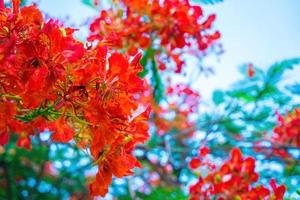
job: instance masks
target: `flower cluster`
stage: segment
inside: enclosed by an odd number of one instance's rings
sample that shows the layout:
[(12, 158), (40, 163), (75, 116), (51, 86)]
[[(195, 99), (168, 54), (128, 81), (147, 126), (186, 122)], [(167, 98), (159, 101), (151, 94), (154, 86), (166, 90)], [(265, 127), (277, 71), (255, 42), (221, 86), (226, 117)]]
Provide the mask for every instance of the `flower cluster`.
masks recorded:
[(300, 109), (296, 107), (292, 112), (288, 113), (286, 117), (281, 116), (283, 115), (278, 114), (278, 124), (273, 130), (274, 133), (272, 139), (273, 142), (278, 144), (292, 146), (299, 148), (300, 148)]
[(192, 89), (186, 84), (178, 83), (178, 84), (173, 85), (166, 88), (166, 93), (168, 97), (168, 104), (157, 105), (153, 104), (153, 122), (157, 129), (156, 133), (159, 135), (163, 135), (168, 132), (175, 130), (181, 132), (183, 132), (185, 137), (190, 137), (194, 133), (195, 129), (195, 123), (193, 119), (192, 120), (192, 115), (197, 113), (199, 108), (200, 100), (200, 94), (196, 91)]
[(139, 48), (144, 50), (149, 49), (155, 50), (157, 63), (160, 65), (159, 69), (163, 70), (167, 68), (164, 64), (166, 60), (174, 65), (168, 65), (169, 70), (173, 66), (175, 67), (174, 71), (180, 74), (184, 62), (182, 58), (182, 54), (187, 51), (192, 55), (197, 57), (201, 57), (205, 54), (205, 50), (214, 44), (220, 37), (220, 32), (211, 30), (212, 24), (215, 19), (215, 15), (210, 15), (205, 21), (201, 7), (197, 5), (191, 5), (188, 0), (165, 0), (161, 1), (157, 0), (123, 0), (121, 5), (117, 4), (115, 8), (101, 12), (99, 17), (91, 24), (90, 28), (91, 32), (90, 41), (97, 41), (102, 44), (109, 45), (126, 51), (131, 55), (136, 53)]
[(56, 142), (68, 142), (73, 140), (84, 149), (88, 148), (99, 169), (95, 179), (90, 185), (90, 191), (92, 195), (105, 195), (112, 180), (112, 176), (122, 177), (131, 173), (132, 168), (139, 165), (138, 161), (131, 154), (136, 144), (144, 142), (148, 137), (148, 126), (146, 122), (148, 116), (149, 108), (138, 115), (134, 113), (139, 105), (134, 96), (144, 91), (144, 81), (139, 78), (138, 74), (142, 69), (139, 61), (141, 55), (137, 55), (131, 59), (115, 52), (109, 52), (107, 46), (85, 46), (71, 35), (76, 30), (69, 28), (65, 28), (57, 22), (52, 20), (45, 22), (39, 10), (34, 6), (19, 8), (20, 0), (13, 0), (13, 9), (5, 8), (0, 2), (0, 145), (5, 145), (8, 141), (11, 134), (19, 134), (17, 146), (30, 149), (31, 145), (30, 136), (41, 134), (46, 129), (52, 132), (51, 139)]
[[(211, 167), (211, 170), (206, 177), (200, 176), (197, 183), (190, 187), (190, 200), (205, 199), (210, 199), (227, 200), (231, 199), (238, 200), (250, 200), (267, 199), (280, 200), (282, 199), (286, 189), (284, 185), (277, 186), (275, 181), (273, 178), (270, 182), (270, 185), (273, 191), (271, 192), (268, 188), (261, 185), (253, 186), (253, 183), (257, 182), (259, 177), (255, 170), (255, 162), (254, 158), (250, 157), (244, 158), (240, 150), (235, 147), (231, 152), (231, 158), (227, 161), (225, 161), (219, 169), (215, 169)], [(202, 165), (199, 158), (193, 158), (190, 164), (193, 169), (194, 169)], [(195, 159), (199, 162), (196, 163)], [(201, 150), (199, 154), (200, 157)]]

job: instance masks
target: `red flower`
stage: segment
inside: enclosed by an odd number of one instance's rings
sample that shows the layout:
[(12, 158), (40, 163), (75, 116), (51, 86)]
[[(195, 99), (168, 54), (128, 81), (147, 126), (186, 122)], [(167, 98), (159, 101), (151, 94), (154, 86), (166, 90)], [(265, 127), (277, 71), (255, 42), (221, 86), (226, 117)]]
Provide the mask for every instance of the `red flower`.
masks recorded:
[(199, 155), (200, 157), (204, 157), (208, 154), (210, 153), (210, 149), (206, 146), (204, 146), (200, 148), (199, 151)]
[[(122, 177), (132, 173), (132, 168), (141, 166), (131, 154), (136, 144), (145, 142), (148, 138), (148, 126), (146, 122), (149, 116), (149, 108), (138, 115), (134, 113), (139, 106), (136, 96), (141, 95), (145, 88), (144, 82), (138, 75), (142, 68), (139, 62), (142, 54), (138, 54), (131, 59), (116, 52), (108, 52), (108, 46), (118, 42), (111, 39), (92, 47), (84, 48), (83, 44), (73, 38), (72, 33), (76, 30), (62, 27), (58, 22), (51, 20), (45, 23), (39, 10), (34, 6), (24, 7), (19, 10), (20, 1), (14, 0), (12, 9), (0, 7), (0, 114), (0, 144), (6, 144), (10, 134), (15, 133), (20, 135), (16, 145), (30, 149), (31, 145), (29, 136), (39, 134), (38, 130), (48, 129), (52, 132), (51, 139), (55, 142), (68, 142), (73, 139), (81, 147), (90, 149), (91, 154), (99, 168), (97, 177), (90, 187), (92, 195), (105, 195), (111, 182), (113, 176)], [(148, 36), (144, 34), (139, 44), (145, 47), (149, 44)], [(142, 35), (138, 35), (134, 40), (138, 39)], [(133, 31), (125, 34), (131, 35)], [(104, 18), (107, 13), (103, 13)]]
[(31, 141), (29, 137), (27, 136), (20, 136), (16, 144), (17, 147), (22, 147), (28, 150), (32, 149), (31, 148)]
[(60, 142), (64, 142), (64, 143), (68, 142), (72, 139), (74, 135), (74, 131), (63, 118), (62, 118), (50, 123), (49, 122), (47, 126), (51, 132), (53, 132), (52, 136), (51, 134), (51, 138), (53, 141)]
[[(273, 141), (275, 146), (279, 144), (289, 145), (293, 146), (300, 147), (300, 110), (296, 108), (292, 112), (288, 113), (286, 117), (281, 116), (283, 115), (277, 114), (278, 121), (278, 125), (273, 129), (272, 141)], [(283, 153), (285, 152), (281, 152), (281, 154)], [(280, 153), (279, 150), (278, 153)]]
[[(90, 29), (92, 34), (89, 38), (90, 41), (98, 41), (99, 45), (106, 45), (120, 49), (126, 49), (130, 55), (136, 54), (139, 48), (144, 50), (151, 49), (155, 50), (154, 43), (159, 41), (161, 47), (166, 53), (159, 52), (161, 56), (157, 55), (156, 59), (158, 63), (166, 56), (174, 61), (175, 65), (173, 68), (176, 73), (180, 73), (182, 68), (186, 63), (178, 58), (185, 52), (185, 47), (192, 48), (191, 43), (195, 42), (198, 54), (202, 52), (215, 43), (220, 37), (220, 33), (216, 32), (209, 34), (212, 24), (215, 19), (215, 15), (210, 15), (204, 23), (199, 22), (203, 19), (202, 10), (200, 6), (192, 5), (187, 1), (176, 0), (170, 1), (166, 0), (162, 1), (154, 0), (155, 1), (145, 0), (122, 0), (124, 7), (116, 6), (116, 9), (101, 12), (99, 17), (91, 24)], [(164, 70), (164, 68), (161, 64), (159, 69)], [(125, 17), (119, 13), (126, 13)]]
[(233, 163), (235, 165), (240, 165), (242, 161), (243, 157), (242, 159), (242, 154), (239, 148), (233, 148), (231, 152), (231, 161), (230, 159), (231, 163)]
[(2, 130), (1, 129), (0, 136), (0, 145), (4, 146), (5, 145), (8, 143), (10, 135), (9, 135), (8, 131)]
[(192, 158), (192, 160), (190, 162), (190, 167), (191, 169), (195, 169), (199, 167), (201, 164), (202, 163), (200, 159), (198, 158)]
[(283, 185), (278, 186), (276, 185), (276, 181), (275, 179), (271, 179), (270, 182), (270, 184), (274, 192), (275, 198), (275, 200), (282, 200), (285, 192), (286, 191), (286, 187)]
[(12, 102), (0, 102), (0, 143), (1, 145), (5, 145), (8, 143), (10, 135), (10, 132), (15, 131), (18, 129), (19, 123), (15, 118), (15, 116), (17, 113), (17, 111), (16, 104)]
[[(210, 171), (208, 175), (204, 178), (200, 177), (197, 183), (190, 187), (190, 199), (209, 199), (216, 198), (221, 194), (223, 199), (234, 199), (238, 197), (240, 199), (263, 199), (270, 198), (274, 196), (277, 200), (282, 199), (285, 192), (285, 187), (282, 185), (277, 187), (275, 181), (271, 180), (270, 184), (273, 189), (274, 194), (270, 193), (270, 190), (261, 185), (255, 187), (251, 185), (258, 181), (258, 175), (255, 171), (255, 160), (251, 157), (243, 158), (242, 154), (240, 150), (236, 148), (233, 148), (231, 154), (231, 158), (227, 161), (224, 162), (220, 168)], [(234, 185), (236, 187), (231, 187)]]
[(252, 64), (248, 64), (247, 67), (247, 74), (249, 78), (250, 78), (254, 77), (255, 73), (255, 71)]

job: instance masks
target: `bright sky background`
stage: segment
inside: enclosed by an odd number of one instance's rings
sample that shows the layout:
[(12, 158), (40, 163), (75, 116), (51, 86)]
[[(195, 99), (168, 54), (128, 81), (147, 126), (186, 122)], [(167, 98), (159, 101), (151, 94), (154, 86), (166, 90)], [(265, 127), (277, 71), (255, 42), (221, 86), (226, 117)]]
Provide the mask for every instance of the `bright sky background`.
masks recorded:
[[(300, 0), (224, 0), (224, 2), (210, 6), (204, 8), (207, 13), (217, 13), (217, 19), (214, 27), (219, 29), (222, 34), (222, 43), (226, 52), (221, 57), (221, 62), (214, 64), (216, 75), (211, 77), (207, 80), (203, 80), (203, 85), (199, 85), (204, 96), (209, 96), (213, 89), (227, 87), (240, 76), (236, 66), (246, 62), (251, 62), (257, 65), (265, 68), (277, 61), (284, 59), (296, 57), (300, 57)], [(300, 81), (300, 69), (289, 78)]]
[[(213, 13), (217, 13), (217, 19), (214, 26), (222, 33), (222, 43), (224, 47), (225, 53), (220, 57), (220, 61), (216, 63), (216, 59), (209, 59), (208, 64), (214, 66), (216, 74), (206, 79), (201, 79), (198, 84), (202, 95), (207, 99), (215, 88), (228, 88), (229, 85), (239, 78), (238, 65), (247, 62), (251, 62), (262, 67), (266, 67), (275, 62), (287, 58), (300, 57), (300, 0), (224, 0), (224, 2), (216, 4), (212, 6), (203, 6), (205, 14)], [(96, 11), (81, 4), (79, 0), (41, 0), (40, 7), (44, 12), (49, 13), (51, 17), (62, 18), (69, 16), (70, 22), (78, 24), (89, 17), (97, 15)], [(290, 78), (300, 81), (300, 70), (298, 69)]]

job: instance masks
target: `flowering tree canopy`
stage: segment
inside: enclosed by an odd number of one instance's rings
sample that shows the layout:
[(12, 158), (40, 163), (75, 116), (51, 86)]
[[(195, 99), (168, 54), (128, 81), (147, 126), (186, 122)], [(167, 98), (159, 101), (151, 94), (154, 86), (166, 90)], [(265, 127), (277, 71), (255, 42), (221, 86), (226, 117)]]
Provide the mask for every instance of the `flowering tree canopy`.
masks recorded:
[[(6, 199), (89, 199), (100, 196), (110, 199), (188, 199), (249, 200), (270, 199), (274, 200), (298, 198), (300, 170), (299, 166), (300, 152), (300, 122), (299, 83), (291, 84), (283, 82), (283, 73), (299, 65), (300, 59), (294, 58), (275, 63), (265, 71), (251, 63), (241, 65), (242, 80), (227, 91), (216, 90), (212, 96), (212, 101), (206, 104), (202, 102), (200, 90), (192, 85), (203, 74), (208, 75), (213, 71), (201, 62), (209, 55), (220, 56), (222, 49), (220, 42), (221, 34), (214, 26), (216, 15), (206, 15), (201, 6), (186, 0), (126, 0), (110, 1), (108, 7), (101, 6), (102, 1), (82, 1), (84, 6), (88, 5), (100, 11), (99, 15), (85, 24), (90, 34), (82, 41), (73, 35), (80, 30), (66, 26), (62, 21), (45, 17), (37, 5), (18, 0), (8, 2), (0, 1), (0, 197)], [(271, 167), (276, 165), (280, 170), (275, 173)]]

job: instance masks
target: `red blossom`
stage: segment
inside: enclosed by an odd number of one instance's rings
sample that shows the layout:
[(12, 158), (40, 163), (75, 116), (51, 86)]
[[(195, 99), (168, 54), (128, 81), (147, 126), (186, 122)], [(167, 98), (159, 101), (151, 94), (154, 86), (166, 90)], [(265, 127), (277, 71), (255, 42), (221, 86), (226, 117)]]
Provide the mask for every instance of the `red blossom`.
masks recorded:
[(191, 169), (195, 169), (199, 167), (201, 164), (202, 163), (200, 159), (198, 158), (192, 158), (192, 160), (190, 162), (190, 167)]
[(27, 136), (20, 136), (16, 144), (17, 147), (22, 147), (28, 150), (32, 149), (31, 148), (31, 141), (29, 137)]
[(251, 78), (255, 75), (255, 71), (252, 64), (248, 64), (247, 67), (247, 74), (249, 78)]
[(273, 130), (273, 134), (271, 139), (274, 143), (275, 147), (277, 145), (288, 145), (294, 146), (300, 148), (300, 110), (297, 108), (291, 112), (286, 115), (288, 116), (283, 116), (278, 113), (277, 116), (278, 120), (278, 124)]
[(204, 146), (200, 148), (199, 151), (199, 155), (200, 157), (204, 157), (208, 154), (210, 153), (210, 149), (206, 146)]
[(274, 194), (275, 200), (282, 200), (285, 192), (286, 191), (286, 187), (283, 185), (278, 186), (276, 185), (276, 181), (275, 179), (271, 179), (270, 182), (270, 184), (274, 192)]
[[(139, 48), (145, 50), (153, 48), (155, 41), (160, 42), (160, 46), (165, 50), (165, 55), (174, 61), (175, 65), (174, 70), (176, 73), (180, 73), (185, 62), (179, 58), (185, 52), (184, 47), (193, 48), (192, 43), (196, 44), (196, 48), (201, 55), (208, 47), (213, 45), (220, 37), (220, 32), (217, 31), (210, 34), (213, 21), (215, 20), (215, 15), (211, 15), (203, 22), (203, 18), (202, 8), (197, 5), (191, 5), (189, 1), (175, 0), (171, 1), (167, 0), (162, 1), (154, 0), (155, 1), (145, 0), (123, 0), (119, 2), (124, 6), (116, 6), (116, 9), (105, 10), (101, 12), (99, 17), (91, 24), (90, 28), (91, 32), (90, 41), (98, 41), (98, 45), (105, 45), (120, 49), (126, 49), (130, 55), (136, 54)], [(159, 63), (163, 58), (160, 56), (164, 54), (159, 50), (156, 59)], [(160, 65), (159, 69), (164, 70), (166, 66)], [(125, 12), (125, 16), (120, 14)], [(168, 66), (167, 68), (172, 68)]]
[(247, 67), (247, 74), (249, 78), (251, 78), (255, 75), (255, 71), (252, 64), (248, 64)]
[(250, 199), (248, 200), (265, 199), (282, 199), (285, 192), (285, 186), (281, 185), (277, 187), (274, 179), (270, 180), (270, 184), (274, 192), (275, 193), (271, 193), (269, 189), (261, 185), (257, 186), (252, 185), (258, 181), (258, 175), (255, 171), (255, 162), (254, 158), (250, 157), (244, 158), (240, 150), (234, 147), (231, 152), (231, 158), (223, 163), (219, 169), (214, 169), (205, 177), (200, 176), (198, 182), (190, 187), (190, 199), (194, 200), (203, 199), (210, 199), (214, 198), (227, 200), (232, 199)]
[[(148, 126), (146, 121), (149, 117), (149, 108), (138, 115), (133, 115), (139, 106), (135, 96), (144, 92), (145, 83), (138, 75), (142, 68), (139, 62), (141, 55), (136, 55), (132, 58), (113, 52), (108, 52), (107, 41), (105, 45), (91, 46), (86, 47), (72, 36), (74, 29), (62, 27), (57, 21), (51, 20), (45, 22), (39, 10), (34, 5), (20, 8), (20, 1), (14, 0), (12, 9), (0, 7), (0, 137), (0, 144), (5, 146), (11, 134), (19, 134), (16, 146), (30, 149), (31, 145), (30, 136), (37, 135), (46, 128), (52, 132), (51, 139), (55, 142), (68, 142), (73, 139), (81, 148), (89, 148), (98, 170), (97, 176), (90, 186), (91, 195), (100, 195), (104, 196), (107, 192), (113, 176), (122, 177), (131, 174), (134, 167), (141, 167), (132, 152), (136, 144), (145, 142), (148, 138)], [(143, 37), (141, 44), (147, 46), (147, 37)]]

